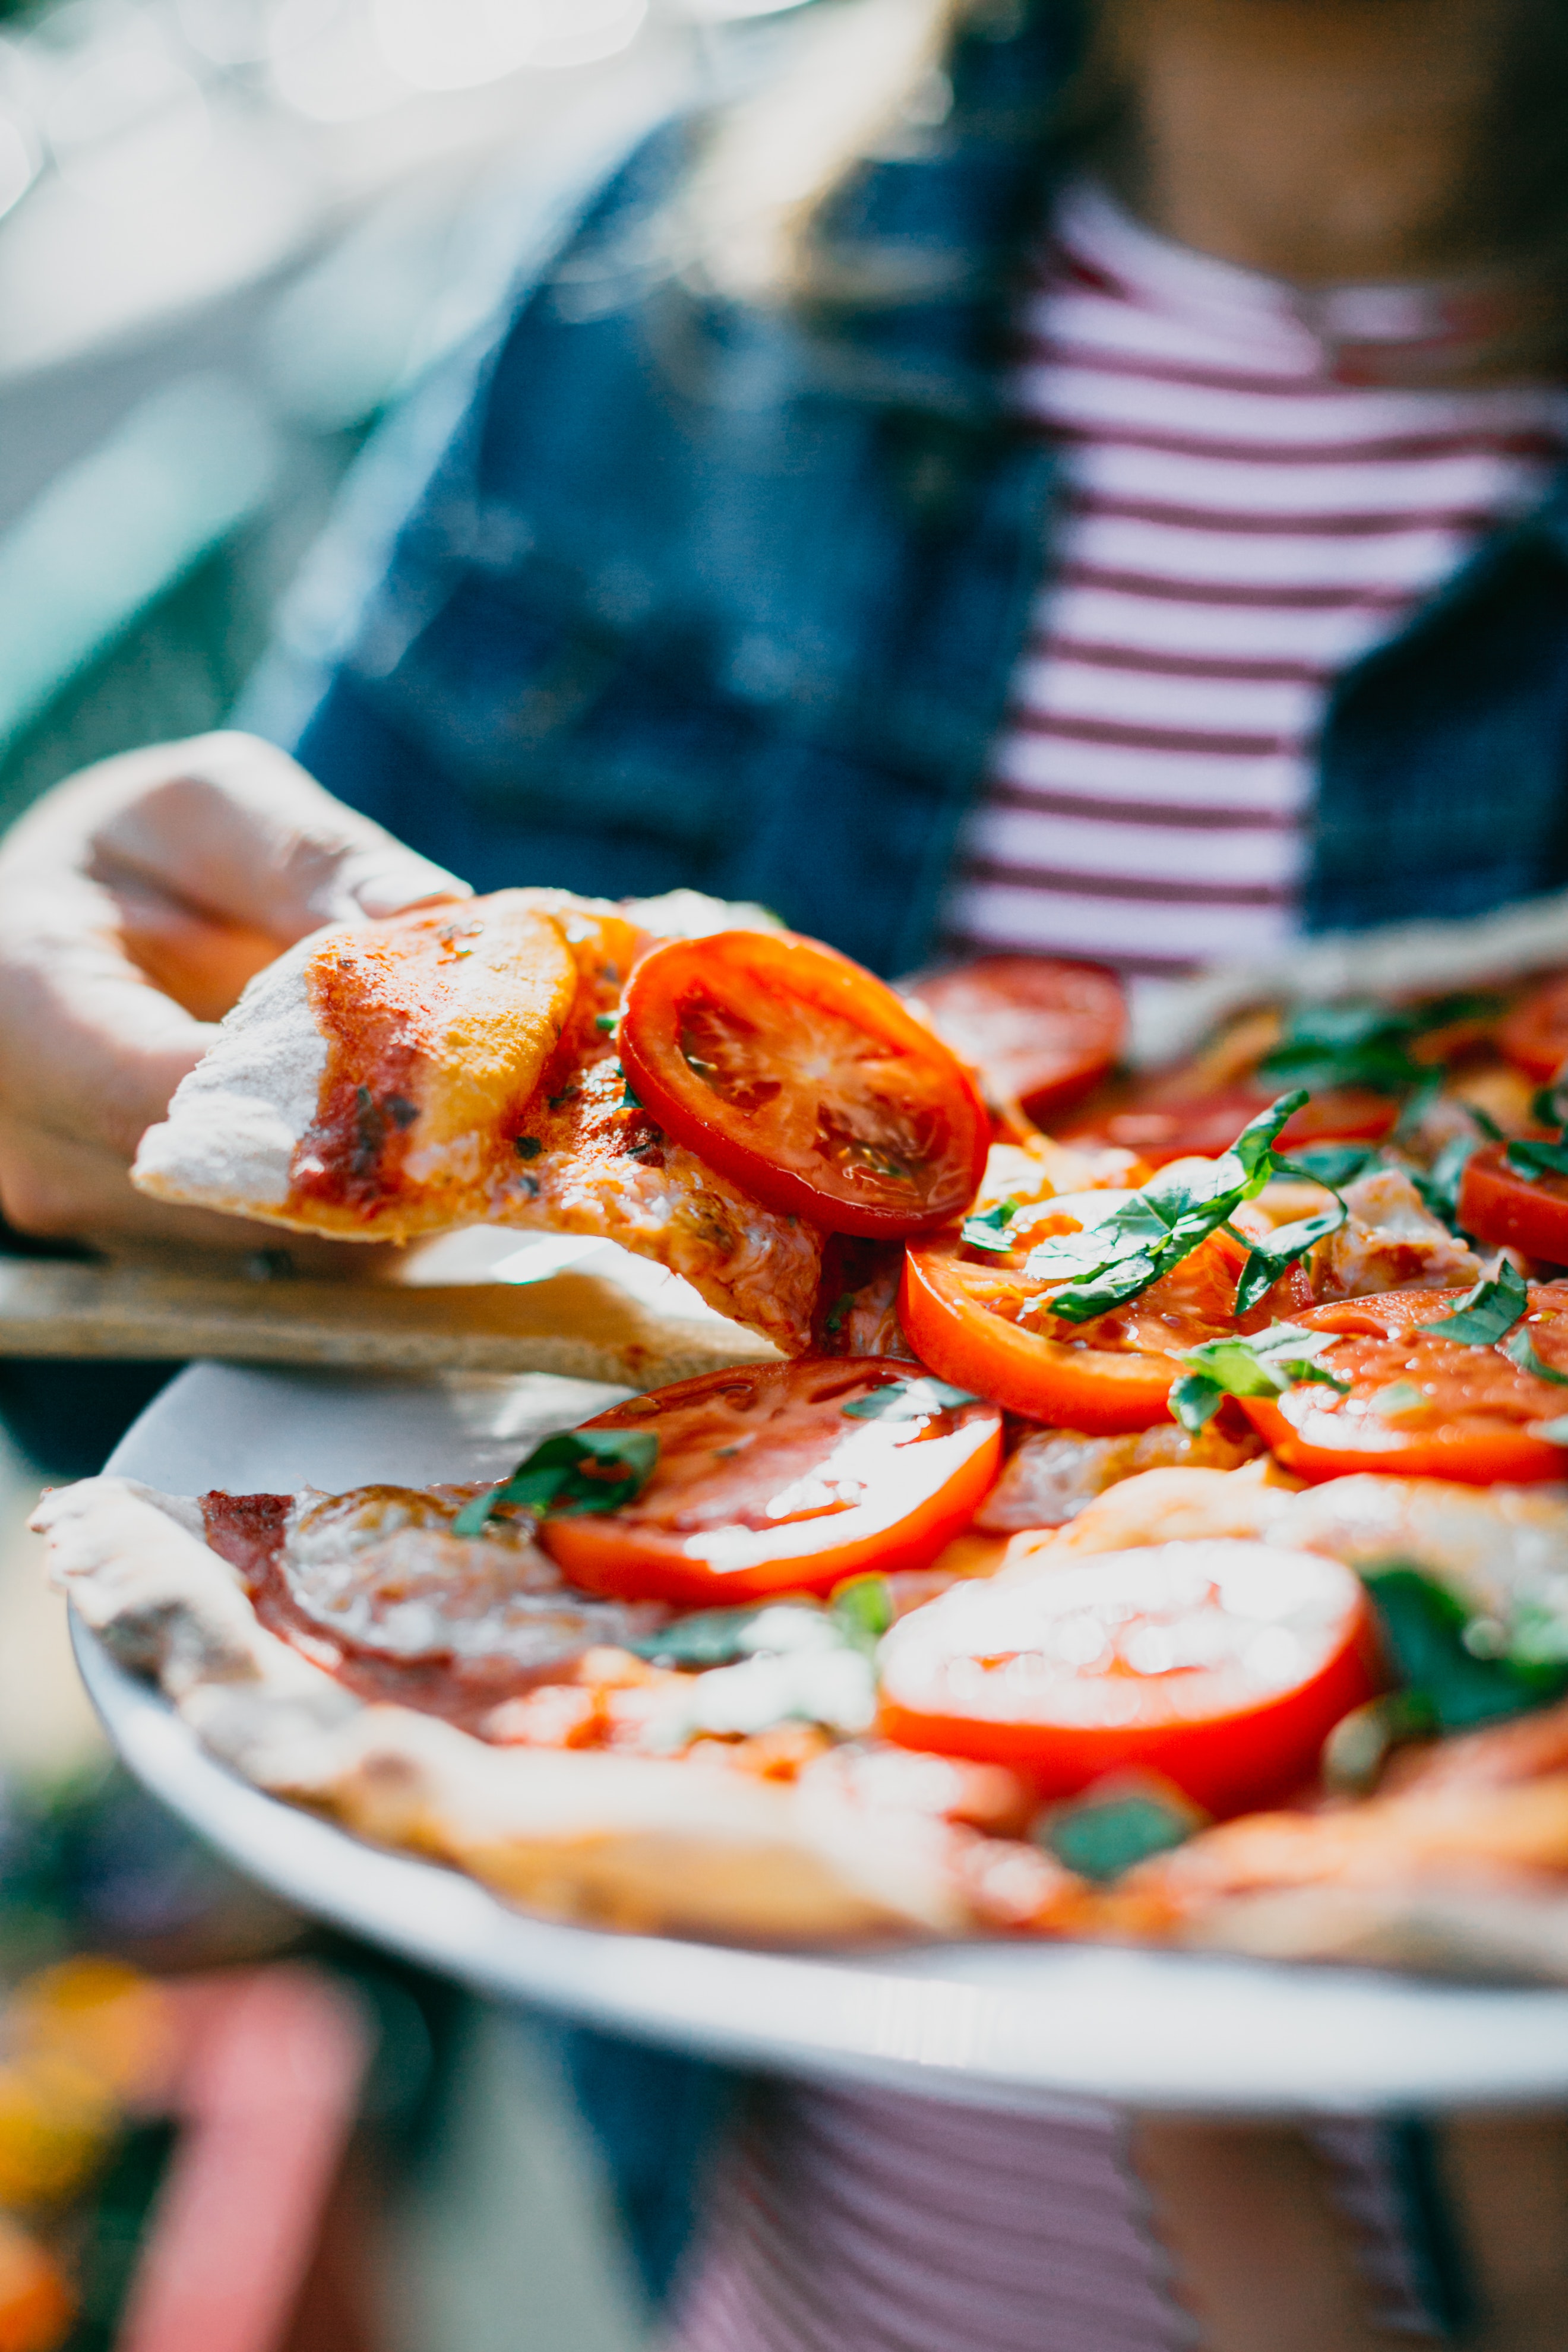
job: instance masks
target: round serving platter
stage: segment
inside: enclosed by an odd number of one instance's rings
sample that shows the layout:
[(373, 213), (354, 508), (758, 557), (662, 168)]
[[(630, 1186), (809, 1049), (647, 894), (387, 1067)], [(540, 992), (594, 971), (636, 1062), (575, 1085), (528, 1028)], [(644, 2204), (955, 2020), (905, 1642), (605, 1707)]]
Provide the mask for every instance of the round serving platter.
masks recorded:
[[(973, 1942), (854, 1953), (782, 1954), (572, 1928), (524, 1916), (454, 1872), (370, 1845), (241, 1781), (207, 1754), (153, 1688), (124, 1672), (79, 1623), (74, 1637), (85, 1682), (123, 1759), (152, 1791), (237, 1865), (297, 1906), (487, 1991), (721, 2059), (821, 2076), (869, 2080), (986, 2105), (1056, 2107), (1084, 2099), (1206, 2114), (1374, 2113), (1562, 2101), (1568, 2094), (1568, 1990), (1458, 1986), (1356, 1969), (1260, 1964), (1194, 1955), (1037, 1943)], [(168, 1492), (280, 1490), (498, 1476), (545, 1430), (582, 1419), (620, 1392), (543, 1376), (451, 1376), (437, 1381), (196, 1364), (179, 1375), (129, 1433), (109, 1466)]]

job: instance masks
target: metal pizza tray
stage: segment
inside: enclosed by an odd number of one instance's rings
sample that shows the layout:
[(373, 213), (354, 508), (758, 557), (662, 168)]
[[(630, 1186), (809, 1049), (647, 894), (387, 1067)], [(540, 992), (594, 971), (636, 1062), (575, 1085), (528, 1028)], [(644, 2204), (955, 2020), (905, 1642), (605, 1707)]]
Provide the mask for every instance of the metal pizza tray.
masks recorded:
[[(452, 1871), (374, 1847), (245, 1784), (207, 1755), (153, 1688), (125, 1673), (79, 1623), (74, 1637), (86, 1684), (121, 1756), (148, 1788), (235, 1864), (299, 1906), (485, 1990), (712, 2057), (816, 2076), (868, 2080), (985, 2105), (1057, 2109), (1089, 2098), (1197, 2114), (1362, 2113), (1559, 2102), (1568, 2096), (1568, 1990), (1456, 1985), (1356, 1969), (1260, 1964), (1197, 1955), (1000, 1941), (796, 1956), (561, 1927), (520, 1915)], [(542, 1430), (583, 1418), (618, 1392), (546, 1376), (447, 1375), (436, 1381), (197, 1364), (178, 1377), (128, 1433), (110, 1467), (170, 1492), (269, 1491), (500, 1475)]]

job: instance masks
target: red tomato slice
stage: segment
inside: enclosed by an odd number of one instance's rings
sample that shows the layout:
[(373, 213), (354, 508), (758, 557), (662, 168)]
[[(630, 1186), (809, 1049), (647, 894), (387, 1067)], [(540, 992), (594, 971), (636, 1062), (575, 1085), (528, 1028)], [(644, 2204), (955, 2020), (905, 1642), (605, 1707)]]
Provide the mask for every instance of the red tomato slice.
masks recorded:
[(807, 940), (738, 931), (661, 945), (637, 966), (626, 991), (619, 1037), (623, 1065), (638, 1097), (669, 1134), (767, 1205), (837, 1232), (879, 1236), (905, 1235), (949, 1222), (971, 1202), (984, 1173), (991, 1124), (973, 1080), (951, 1051), (879, 981), (832, 950)]
[(1125, 1045), (1127, 1016), (1123, 986), (1114, 971), (1099, 964), (1023, 955), (981, 957), (910, 982), (909, 992), (925, 1011), (936, 1033), (979, 1075), (985, 1092), (997, 1106), (1016, 1103), (1037, 1125), (1085, 1094), (1112, 1069)]
[[(1401, 1291), (1324, 1305), (1292, 1318), (1303, 1327), (1343, 1335), (1321, 1360), (1326, 1369), (1352, 1385), (1344, 1397), (1318, 1383), (1300, 1386), (1279, 1400), (1243, 1399), (1243, 1409), (1286, 1468), (1312, 1483), (1364, 1470), (1482, 1485), (1561, 1478), (1568, 1468), (1568, 1451), (1531, 1433), (1531, 1424), (1560, 1418), (1568, 1409), (1568, 1390), (1519, 1369), (1498, 1347), (1468, 1346), (1419, 1328), (1454, 1310), (1466, 1292)], [(1531, 1287), (1524, 1328), (1542, 1360), (1568, 1374), (1568, 1284)]]
[(1256, 1542), (1216, 1539), (1167, 1543), (1047, 1567), (1026, 1580), (960, 1586), (900, 1621), (879, 1651), (882, 1733), (900, 1745), (1008, 1764), (1049, 1796), (1068, 1796), (1111, 1772), (1138, 1769), (1158, 1771), (1217, 1816), (1281, 1799), (1313, 1773), (1323, 1739), (1341, 1717), (1376, 1692), (1375, 1638), (1361, 1580), (1339, 1561)]
[[(1028, 1328), (1019, 1318), (1038, 1316), (1049, 1286), (1029, 1279), (1019, 1265), (969, 1250), (956, 1233), (907, 1249), (899, 1310), (904, 1331), (921, 1360), (942, 1377), (993, 1397), (1011, 1411), (1036, 1420), (1095, 1434), (1138, 1431), (1167, 1419), (1170, 1386), (1184, 1367), (1172, 1360), (1173, 1351), (1235, 1330), (1234, 1297), (1246, 1254), (1229, 1236), (1216, 1232), (1172, 1273), (1118, 1312), (1078, 1328), (1041, 1316), (1039, 1328)], [(1245, 1319), (1247, 1328), (1270, 1318), (1261, 1307)]]
[(1542, 1082), (1554, 1078), (1568, 1058), (1568, 974), (1559, 974), (1533, 990), (1502, 1019), (1496, 1031), (1497, 1041), (1506, 1058), (1537, 1080)]
[(1465, 1231), (1495, 1246), (1514, 1246), (1531, 1257), (1568, 1266), (1568, 1179), (1550, 1174), (1532, 1180), (1521, 1175), (1507, 1164), (1506, 1146), (1496, 1144), (1475, 1152), (1464, 1171), (1458, 1199), (1458, 1220)]
[[(1187, 1156), (1217, 1156), (1231, 1146), (1241, 1128), (1275, 1097), (1247, 1085), (1181, 1097), (1163, 1080), (1120, 1107), (1063, 1131), (1063, 1141), (1108, 1143), (1134, 1150), (1153, 1168)], [(1378, 1141), (1397, 1123), (1399, 1105), (1394, 1098), (1364, 1088), (1344, 1087), (1318, 1093), (1285, 1124), (1278, 1148), (1284, 1152), (1315, 1141)]]
[(702, 1606), (754, 1599), (781, 1591), (826, 1591), (849, 1575), (922, 1568), (971, 1518), (1000, 1467), (1002, 1424), (998, 1408), (978, 1401), (913, 1414), (858, 1417), (845, 1409), (897, 1385), (905, 1403), (921, 1369), (902, 1360), (806, 1358), (704, 1375), (627, 1402), (584, 1424), (591, 1429), (652, 1429), (661, 1441), (657, 1468), (637, 1503), (611, 1514), (547, 1517), (540, 1538), (574, 1584), (591, 1591)]

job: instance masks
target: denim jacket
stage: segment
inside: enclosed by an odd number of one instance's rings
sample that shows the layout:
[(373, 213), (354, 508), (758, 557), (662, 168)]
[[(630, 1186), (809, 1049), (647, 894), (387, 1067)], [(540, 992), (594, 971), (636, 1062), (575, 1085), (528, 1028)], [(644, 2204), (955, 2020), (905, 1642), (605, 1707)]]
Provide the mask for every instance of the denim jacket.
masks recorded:
[[(550, 262), (524, 283), (433, 469), (395, 485), (405, 520), (342, 650), (322, 674), (293, 748), (329, 787), (482, 887), (533, 879), (614, 896), (688, 885), (762, 902), (886, 973), (912, 968), (931, 950), (957, 835), (983, 776), (1034, 598), (1050, 566), (1057, 469), (1052, 451), (1009, 422), (1001, 370), (1022, 255), (1060, 164), (1046, 126), (1074, 47), (1068, 13), (1049, 4), (972, 36), (959, 51), (946, 121), (855, 178), (831, 222), (835, 245), (910, 261), (924, 296), (823, 319), (693, 293), (667, 261), (663, 224), (701, 127), (675, 121), (644, 140), (578, 212)], [(1401, 630), (1340, 678), (1321, 737), (1303, 912), (1309, 929), (1356, 929), (1430, 913), (1464, 917), (1568, 881), (1568, 477), (1529, 516), (1489, 538)]]

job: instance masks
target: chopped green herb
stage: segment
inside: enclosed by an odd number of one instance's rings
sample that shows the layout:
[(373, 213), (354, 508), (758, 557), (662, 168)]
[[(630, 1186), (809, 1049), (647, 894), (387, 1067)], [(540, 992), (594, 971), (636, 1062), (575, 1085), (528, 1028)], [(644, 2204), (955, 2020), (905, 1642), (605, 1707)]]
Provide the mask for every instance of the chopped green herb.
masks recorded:
[(871, 1573), (851, 1578), (836, 1587), (830, 1598), (829, 1613), (843, 1642), (870, 1655), (893, 1622), (892, 1592), (886, 1575)]
[(980, 1401), (975, 1394), (933, 1376), (921, 1376), (903, 1381), (894, 1381), (846, 1403), (841, 1409), (846, 1416), (859, 1419), (886, 1419), (896, 1421), (923, 1417)]
[(1235, 1310), (1238, 1317), (1250, 1309), (1300, 1256), (1345, 1223), (1349, 1213), (1344, 1202), (1336, 1195), (1328, 1210), (1276, 1228), (1264, 1239), (1248, 1242), (1249, 1254), (1237, 1286)]
[(689, 1671), (691, 1679), (650, 1728), (662, 1744), (675, 1748), (700, 1730), (730, 1735), (758, 1731), (787, 1720), (815, 1721), (850, 1734), (868, 1728), (876, 1710), (873, 1652), (892, 1618), (891, 1593), (885, 1577), (868, 1574), (839, 1585), (826, 1610), (814, 1599), (799, 1597), (686, 1616), (627, 1646), (653, 1663)]
[(1337, 1794), (1367, 1794), (1375, 1785), (1392, 1751), (1412, 1740), (1432, 1737), (1441, 1727), (1428, 1702), (1419, 1694), (1410, 1691), (1385, 1692), (1341, 1718), (1324, 1743), (1321, 1758), (1324, 1784)]
[(701, 1669), (725, 1664), (751, 1654), (745, 1636), (769, 1604), (700, 1612), (679, 1618), (661, 1631), (626, 1644), (637, 1654), (652, 1663), (673, 1667)]
[(607, 1036), (613, 1036), (616, 1034), (621, 1017), (619, 1013), (600, 1013), (595, 1015), (594, 1024), (596, 1030)]
[(1405, 1099), (1393, 1131), (1393, 1140), (1398, 1143), (1408, 1143), (1417, 1137), (1427, 1114), (1443, 1093), (1444, 1073), (1440, 1066), (1424, 1068)]
[(620, 1069), (623, 1084), (623, 1092), (620, 1108), (640, 1109), (644, 1108), (630, 1081), (626, 1076), (624, 1069)]
[(539, 1156), (543, 1148), (542, 1140), (534, 1136), (518, 1136), (513, 1139), (515, 1151), (521, 1160), (530, 1160)]
[(1337, 1192), (1363, 1172), (1379, 1158), (1377, 1148), (1368, 1143), (1329, 1143), (1305, 1145), (1287, 1158), (1275, 1154), (1275, 1174), (1279, 1178), (1305, 1180)]
[(1298, 1384), (1317, 1383), (1347, 1393), (1350, 1384), (1334, 1376), (1317, 1360), (1334, 1341), (1335, 1334), (1310, 1331), (1289, 1323), (1273, 1323), (1266, 1332), (1251, 1338), (1227, 1337), (1177, 1352), (1179, 1360), (1194, 1367), (1177, 1380), (1170, 1394), (1171, 1410), (1184, 1427), (1195, 1433), (1211, 1420), (1225, 1397), (1278, 1396)]
[(1511, 1329), (1528, 1307), (1528, 1289), (1523, 1278), (1506, 1258), (1500, 1258), (1496, 1275), (1481, 1278), (1450, 1316), (1415, 1327), (1469, 1346), (1493, 1346)]
[[(453, 1521), (453, 1533), (466, 1537), (479, 1536), (494, 1510), (508, 1504), (541, 1515), (551, 1512), (575, 1515), (613, 1511), (634, 1501), (646, 1486), (657, 1464), (660, 1442), (653, 1431), (580, 1429), (554, 1433), (543, 1440), (504, 1482), (465, 1505)], [(619, 1468), (619, 1477), (600, 1475), (605, 1468)]]
[(1568, 1385), (1568, 1375), (1554, 1369), (1542, 1359), (1533, 1346), (1527, 1325), (1521, 1324), (1502, 1344), (1502, 1351), (1521, 1370), (1553, 1384)]
[(1202, 1823), (1196, 1813), (1154, 1794), (1139, 1793), (1089, 1800), (1060, 1811), (1047, 1822), (1042, 1841), (1065, 1866), (1093, 1881), (1110, 1881), (1138, 1863), (1184, 1843)]
[(1531, 1181), (1545, 1176), (1568, 1176), (1568, 1144), (1530, 1139), (1510, 1141), (1505, 1156), (1508, 1166), (1515, 1172)]
[(825, 1320), (825, 1328), (828, 1334), (837, 1334), (840, 1330), (858, 1295), (856, 1290), (845, 1290), (839, 1294)]
[(1415, 1013), (1369, 1002), (1300, 1005), (1289, 1016), (1279, 1042), (1259, 1063), (1260, 1073), (1271, 1079), (1294, 1082), (1313, 1091), (1355, 1086), (1398, 1094), (1420, 1083), (1428, 1074), (1408, 1053), (1409, 1040), (1429, 1023)]
[(1049, 1237), (1030, 1254), (1026, 1271), (1036, 1280), (1067, 1279), (1065, 1286), (1049, 1302), (1047, 1312), (1069, 1322), (1084, 1322), (1124, 1304), (1185, 1259), (1244, 1202), (1260, 1192), (1274, 1173), (1272, 1145), (1289, 1118), (1309, 1099), (1303, 1089), (1283, 1096), (1247, 1124), (1228, 1150), (1211, 1163), (1165, 1168), (1102, 1220), (1083, 1232)]
[(1410, 1381), (1396, 1381), (1374, 1392), (1367, 1401), (1370, 1408), (1381, 1417), (1394, 1418), (1426, 1407), (1429, 1402), (1423, 1391)]
[(1365, 1570), (1363, 1579), (1378, 1616), (1385, 1647), (1404, 1687), (1426, 1706), (1437, 1728), (1452, 1732), (1524, 1711), (1555, 1696), (1563, 1679), (1560, 1672), (1531, 1666), (1516, 1655), (1477, 1655), (1477, 1619), (1453, 1593), (1419, 1568), (1401, 1561)]
[(1462, 1180), (1469, 1160), (1480, 1145), (1481, 1136), (1456, 1135), (1441, 1147), (1427, 1171), (1411, 1168), (1405, 1171), (1427, 1209), (1453, 1230), (1458, 1230), (1458, 1202)]
[(1006, 1232), (1016, 1218), (1020, 1202), (1010, 1197), (966, 1219), (962, 1228), (962, 1239), (970, 1247), (988, 1252), (1005, 1253), (1014, 1245)]
[(1542, 1125), (1558, 1129), (1560, 1132), (1568, 1129), (1568, 1084), (1560, 1079), (1548, 1086), (1538, 1089), (1531, 1097), (1531, 1115)]

